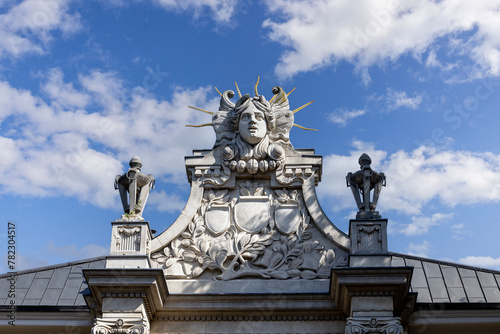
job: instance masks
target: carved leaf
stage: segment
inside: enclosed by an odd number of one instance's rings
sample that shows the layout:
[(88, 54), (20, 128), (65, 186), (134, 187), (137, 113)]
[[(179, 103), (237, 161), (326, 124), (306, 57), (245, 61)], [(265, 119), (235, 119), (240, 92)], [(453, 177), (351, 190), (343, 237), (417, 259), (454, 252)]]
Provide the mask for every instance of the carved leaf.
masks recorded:
[(180, 235), (184, 238), (187, 239), (191, 238), (192, 235), (188, 232), (184, 232)]
[(303, 271), (302, 271), (300, 276), (305, 279), (313, 279), (317, 277), (317, 274), (313, 271), (309, 270), (305, 270)]
[(219, 269), (219, 267), (215, 262), (211, 262), (208, 266), (209, 271), (210, 270), (214, 270)]
[(294, 278), (295, 277), (299, 277), (301, 273), (301, 271), (297, 269), (290, 269), (286, 271), (290, 277)]
[(161, 263), (165, 262), (168, 258), (165, 256), (161, 256), (161, 255), (157, 253), (158, 254), (154, 254), (158, 256), (154, 257), (152, 254), (151, 258), (155, 260), (156, 262)]
[(326, 264), (322, 266), (321, 266), (317, 274), (318, 278), (328, 278), (330, 277), (330, 273), (331, 269), (330, 265)]
[[(300, 258), (295, 258), (297, 259), (292, 260), (289, 265), (289, 268), (292, 269), (296, 269), (302, 264), (304, 260)], [(299, 273), (300, 275), (300, 270)]]
[(209, 243), (204, 240), (201, 240), (199, 246), (200, 250), (204, 253), (208, 253), (207, 252), (209, 248)]
[(302, 236), (302, 240), (309, 240), (312, 236), (313, 235), (309, 232), (305, 232)]
[(264, 194), (264, 189), (263, 187), (260, 187), (256, 188), (254, 192), (254, 196), (263, 196)]
[(208, 192), (208, 197), (209, 201), (213, 201), (214, 197), (215, 197), (214, 192), (211, 188)]
[(256, 234), (252, 236), (250, 242), (251, 243), (253, 244), (254, 243), (260, 240), (260, 236), (257, 234)]
[(245, 196), (250, 196), (250, 192), (245, 188), (241, 188), (240, 191), (240, 195)]
[(189, 262), (191, 262), (195, 260), (196, 256), (194, 252), (190, 250), (186, 250), (183, 255), (183, 257), (184, 261)]
[(282, 260), (283, 256), (284, 255), (278, 252), (273, 253), (273, 254), (269, 263), (269, 268), (273, 268), (274, 267)]
[(179, 259), (177, 258), (171, 258), (167, 260), (165, 264), (165, 265), (167, 268), (171, 266), (176, 263)]
[(206, 230), (205, 226), (201, 225), (202, 226), (197, 226), (194, 234), (197, 238), (199, 236)]
[(289, 278), (289, 274), (284, 270), (278, 270), (276, 271), (272, 271), (270, 274), (271, 277), (277, 279), (285, 279)]
[(329, 249), (326, 254), (326, 262), (330, 264), (333, 263), (335, 256), (334, 250), (333, 249)]
[(249, 242), (251, 238), (251, 235), (246, 233), (242, 233), (237, 236), (237, 246), (239, 250), (241, 250), (245, 248), (245, 247)]
[(223, 251), (217, 255), (216, 258), (216, 263), (220, 265), (218, 266), (222, 266), (222, 265), (225, 261), (227, 257), (227, 251)]
[(261, 252), (265, 249), (265, 246), (261, 244), (256, 244), (252, 246), (250, 250), (253, 251), (260, 253)]
[(297, 248), (294, 248), (294, 249), (290, 251), (288, 255), (290, 256), (288, 257), (296, 257), (301, 255), (302, 254), (302, 250)]
[(224, 197), (228, 193), (228, 189), (224, 189), (226, 190), (221, 190), (216, 193), (215, 192), (215, 197), (216, 199), (220, 199)]
[(194, 268), (194, 269), (192, 273), (193, 277), (196, 277), (202, 274), (203, 273), (203, 269), (201, 267), (198, 267)]

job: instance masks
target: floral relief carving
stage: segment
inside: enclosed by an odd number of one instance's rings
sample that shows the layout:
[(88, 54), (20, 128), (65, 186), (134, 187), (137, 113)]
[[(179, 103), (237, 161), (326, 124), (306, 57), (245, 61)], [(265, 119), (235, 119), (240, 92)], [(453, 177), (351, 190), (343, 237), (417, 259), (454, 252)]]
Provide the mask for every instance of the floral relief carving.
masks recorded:
[(347, 260), (342, 250), (334, 249), (330, 244), (327, 248), (319, 241), (312, 238), (315, 227), (304, 204), (301, 190), (271, 189), (266, 181), (258, 182), (245, 181), (238, 184), (236, 189), (206, 190), (196, 214), (185, 230), (167, 246), (160, 251), (152, 254), (151, 258), (164, 268), (167, 278), (194, 278), (202, 275), (218, 280), (228, 280), (247, 277), (270, 279), (304, 279), (329, 278), (332, 266), (340, 266)]

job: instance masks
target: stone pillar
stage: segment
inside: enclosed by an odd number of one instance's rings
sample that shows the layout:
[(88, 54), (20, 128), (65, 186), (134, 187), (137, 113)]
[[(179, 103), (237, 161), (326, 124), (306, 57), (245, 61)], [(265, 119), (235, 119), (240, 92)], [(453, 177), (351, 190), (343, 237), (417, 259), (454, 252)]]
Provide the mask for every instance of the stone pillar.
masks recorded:
[(399, 334), (403, 333), (403, 327), (401, 317), (408, 313), (408, 308), (412, 308), (413, 295), (409, 294), (409, 289), (413, 268), (409, 267), (391, 267), (391, 257), (388, 252), (387, 237), (387, 219), (356, 219), (350, 221), (351, 254), (349, 256), (349, 268), (332, 268), (332, 278), (330, 291), (338, 306), (342, 308), (347, 317), (345, 333), (350, 334), (372, 333)]
[(151, 231), (149, 227), (149, 223), (145, 221), (116, 221), (111, 223), (112, 225), (112, 235), (110, 253), (106, 260), (106, 268), (150, 268), (151, 266), (149, 261), (150, 255), (150, 242), (152, 238)]
[(403, 330), (400, 315), (407, 304), (407, 297), (413, 268), (407, 267), (372, 267), (370, 268), (336, 268), (332, 269), (331, 293), (338, 306), (342, 308), (347, 317), (345, 334), (377, 333), (392, 334), (401, 334)]
[(110, 254), (106, 259), (105, 269), (83, 269), (91, 294), (84, 297), (95, 319), (91, 334), (110, 334), (114, 333), (133, 334), (150, 334), (150, 324), (157, 310), (161, 310), (168, 293), (165, 277), (162, 269), (152, 269), (150, 265), (150, 243), (152, 236), (148, 221), (141, 221), (119, 220), (112, 223), (112, 234)]
[(82, 269), (92, 295), (86, 296), (86, 301), (95, 318), (91, 334), (110, 334), (114, 333), (133, 334), (150, 334), (150, 323), (158, 310), (161, 310), (168, 295), (168, 291), (162, 269), (146, 269), (136, 268), (134, 269)]

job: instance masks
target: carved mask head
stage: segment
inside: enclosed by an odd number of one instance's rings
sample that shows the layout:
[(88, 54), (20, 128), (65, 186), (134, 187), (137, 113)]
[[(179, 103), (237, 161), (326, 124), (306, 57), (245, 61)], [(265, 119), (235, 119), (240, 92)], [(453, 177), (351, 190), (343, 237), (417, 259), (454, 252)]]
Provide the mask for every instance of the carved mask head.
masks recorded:
[(252, 99), (249, 95), (245, 95), (237, 102), (234, 113), (233, 125), (243, 140), (249, 144), (254, 145), (258, 144), (265, 137), (268, 132), (268, 122), (265, 105), (256, 98)]

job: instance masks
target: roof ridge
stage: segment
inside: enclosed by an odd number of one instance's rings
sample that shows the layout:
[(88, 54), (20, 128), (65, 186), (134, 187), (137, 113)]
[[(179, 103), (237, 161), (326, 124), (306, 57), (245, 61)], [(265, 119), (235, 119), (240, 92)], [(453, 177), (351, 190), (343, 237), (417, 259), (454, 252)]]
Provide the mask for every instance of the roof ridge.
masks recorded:
[(389, 252), (388, 251), (389, 255), (398, 256), (424, 261), (440, 264), (448, 265), (477, 271), (477, 270), (491, 273), (500, 275), (500, 270), (496, 270), (487, 268), (478, 267), (462, 264), (446, 261), (433, 259), (424, 257), (406, 254), (393, 252)]
[(37, 272), (54, 269), (76, 265), (89, 262), (95, 262), (106, 259), (106, 255), (102, 256), (79, 260), (72, 261), (64, 263), (33, 268), (23, 270), (19, 271), (15, 271), (2, 274), (0, 274), (0, 278), (8, 277), (13, 275), (17, 275), (26, 274)]

